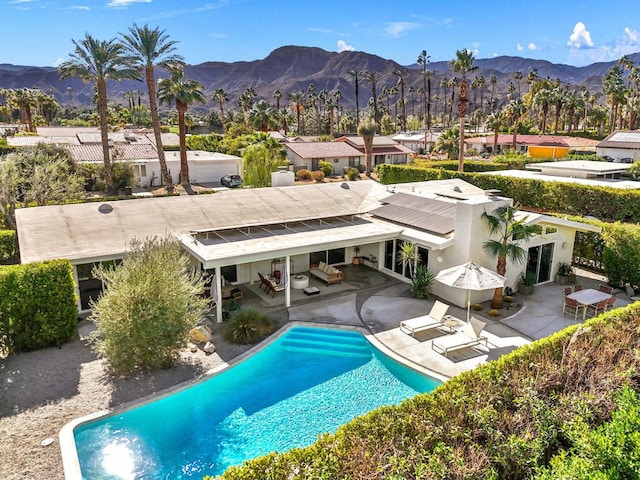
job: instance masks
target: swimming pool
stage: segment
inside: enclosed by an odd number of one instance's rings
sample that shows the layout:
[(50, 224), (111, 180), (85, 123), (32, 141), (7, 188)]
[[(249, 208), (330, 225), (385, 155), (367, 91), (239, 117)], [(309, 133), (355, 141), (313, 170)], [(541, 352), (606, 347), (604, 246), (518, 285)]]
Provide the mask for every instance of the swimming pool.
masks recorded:
[(384, 405), (396, 404), (420, 392), (429, 392), (441, 383), (400, 364), (373, 347), (362, 334), (354, 331), (303, 327), (292, 327), (256, 354), (204, 381), (148, 403), (75, 426), (73, 432), (82, 478), (124, 479), (145, 478), (180, 479), (222, 474), (228, 467), (276, 450), (281, 452), (312, 444), (320, 433), (333, 432), (341, 425), (358, 416)]

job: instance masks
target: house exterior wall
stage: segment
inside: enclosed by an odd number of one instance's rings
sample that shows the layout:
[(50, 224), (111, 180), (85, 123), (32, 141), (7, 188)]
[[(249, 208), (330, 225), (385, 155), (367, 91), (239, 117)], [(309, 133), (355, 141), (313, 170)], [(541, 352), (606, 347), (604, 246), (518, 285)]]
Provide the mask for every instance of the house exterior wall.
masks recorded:
[(528, 151), (529, 156), (536, 158), (562, 158), (566, 156), (569, 151), (569, 147), (543, 146), (535, 146), (531, 145), (533, 146), (529, 146)]
[(302, 158), (287, 148), (287, 158), (293, 166), (294, 171), (297, 171), (301, 169), (313, 170), (317, 170), (320, 161), (323, 161), (331, 163), (333, 167), (333, 173), (339, 175), (343, 175), (346, 169), (352, 166), (356, 167), (363, 162), (363, 157), (321, 157), (310, 159), (306, 158)]
[[(231, 174), (242, 175), (242, 159), (213, 159), (209, 160), (201, 159), (194, 160), (188, 158), (190, 183), (199, 183), (220, 182), (220, 178), (227, 174)], [(158, 186), (163, 184), (159, 161), (155, 159), (133, 161), (134, 169), (139, 172), (142, 165), (146, 171), (146, 176), (139, 176), (140, 185), (144, 187)], [(167, 159), (167, 167), (174, 183), (178, 183), (180, 172), (180, 160)]]
[(621, 148), (601, 147), (596, 147), (596, 154), (601, 157), (608, 156), (616, 160), (620, 160), (624, 158), (631, 158), (634, 162), (640, 160), (640, 149), (625, 149)]

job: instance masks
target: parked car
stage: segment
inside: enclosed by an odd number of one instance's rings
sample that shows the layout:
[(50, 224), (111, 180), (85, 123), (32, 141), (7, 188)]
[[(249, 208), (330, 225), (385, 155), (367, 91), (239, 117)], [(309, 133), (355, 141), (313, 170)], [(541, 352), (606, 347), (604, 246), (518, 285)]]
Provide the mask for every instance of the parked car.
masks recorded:
[(224, 186), (231, 188), (237, 187), (241, 186), (243, 182), (241, 177), (238, 175), (226, 175), (221, 178), (221, 184)]

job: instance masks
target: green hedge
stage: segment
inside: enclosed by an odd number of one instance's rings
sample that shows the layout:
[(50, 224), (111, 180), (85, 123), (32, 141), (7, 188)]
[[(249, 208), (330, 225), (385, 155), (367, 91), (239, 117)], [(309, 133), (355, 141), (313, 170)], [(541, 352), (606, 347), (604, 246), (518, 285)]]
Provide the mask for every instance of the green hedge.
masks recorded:
[(525, 207), (539, 210), (560, 212), (573, 215), (593, 216), (603, 220), (636, 223), (640, 222), (640, 191), (633, 189), (620, 189), (609, 187), (582, 185), (569, 182), (548, 182), (532, 179), (514, 178), (496, 175), (485, 175), (469, 172), (460, 173), (441, 169), (422, 168), (417, 166), (394, 165), (384, 164), (377, 167), (380, 183), (387, 184), (456, 178), (460, 178), (483, 189), (499, 189), (504, 196), (513, 198), (514, 202)]
[[(575, 448), (571, 428), (578, 423), (593, 428), (606, 424), (616, 410), (619, 393), (629, 386), (637, 391), (640, 362), (640, 305), (632, 305), (605, 314), (582, 325), (576, 325), (503, 356), (472, 371), (461, 374), (445, 383), (429, 394), (418, 395), (398, 406), (384, 407), (359, 418), (342, 427), (333, 435), (322, 435), (314, 445), (282, 454), (272, 454), (247, 462), (241, 467), (231, 467), (221, 478), (228, 480), (278, 478), (430, 478), (435, 479), (464, 478), (531, 478), (557, 454)], [(633, 430), (626, 435), (637, 435)]]
[(16, 257), (17, 253), (17, 236), (14, 230), (0, 230), (0, 262), (10, 260)]
[(74, 338), (77, 325), (77, 309), (72, 266), (67, 260), (57, 260), (47, 262), (0, 267), (0, 347), (12, 352), (29, 351), (47, 347), (60, 345)]

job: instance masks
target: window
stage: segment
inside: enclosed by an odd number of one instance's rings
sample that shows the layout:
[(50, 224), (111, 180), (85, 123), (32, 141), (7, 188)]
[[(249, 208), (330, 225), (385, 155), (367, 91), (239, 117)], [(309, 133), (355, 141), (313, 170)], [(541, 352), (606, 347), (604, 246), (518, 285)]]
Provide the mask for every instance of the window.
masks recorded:
[(134, 175), (139, 179), (147, 176), (146, 168), (146, 164), (137, 164), (135, 165), (134, 166)]
[(318, 265), (321, 261), (325, 263), (332, 264), (341, 264), (345, 263), (346, 253), (344, 248), (337, 248), (339, 249), (334, 249), (322, 251), (312, 252), (309, 255), (309, 261), (310, 265)]
[(410, 269), (402, 263), (399, 253), (402, 246), (405, 242), (402, 240), (390, 240), (385, 243), (385, 248), (384, 267), (408, 278), (411, 278), (411, 271), (415, 272), (417, 265), (428, 265), (428, 261), (429, 251), (422, 247), (417, 246), (418, 260)]
[(349, 160), (349, 166), (352, 167), (357, 167), (361, 164), (361, 160), (360, 157), (350, 157)]

